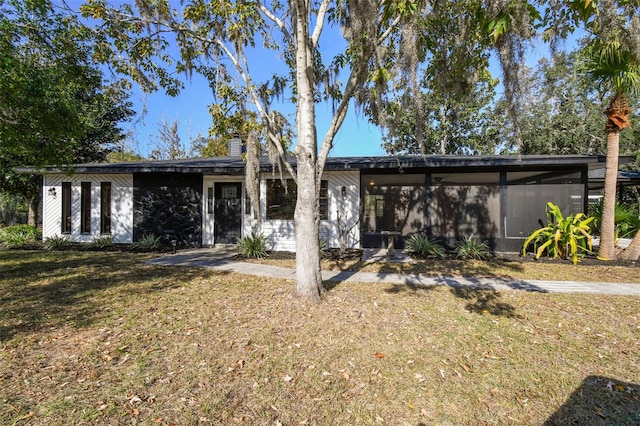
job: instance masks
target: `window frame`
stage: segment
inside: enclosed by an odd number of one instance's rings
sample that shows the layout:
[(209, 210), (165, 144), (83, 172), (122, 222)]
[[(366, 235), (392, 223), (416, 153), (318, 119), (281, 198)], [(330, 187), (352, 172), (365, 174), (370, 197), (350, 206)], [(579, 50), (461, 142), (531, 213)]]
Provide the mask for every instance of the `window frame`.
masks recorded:
[(62, 182), (61, 185), (61, 234), (72, 234), (72, 199), (71, 182)]
[(80, 201), (80, 230), (81, 234), (91, 234), (91, 189), (92, 185), (91, 182), (84, 181), (81, 182)]
[[(294, 216), (297, 199), (297, 187), (294, 179), (284, 179), (284, 185), (282, 179), (266, 179), (267, 188), (266, 195), (266, 220), (294, 220)], [(320, 220), (329, 220), (329, 211), (328, 180), (324, 179), (321, 181), (319, 207)], [(271, 207), (279, 207), (282, 206), (282, 211)]]
[(112, 211), (111, 207), (112, 193), (112, 182), (100, 182), (100, 233), (106, 235), (111, 235), (111, 217)]

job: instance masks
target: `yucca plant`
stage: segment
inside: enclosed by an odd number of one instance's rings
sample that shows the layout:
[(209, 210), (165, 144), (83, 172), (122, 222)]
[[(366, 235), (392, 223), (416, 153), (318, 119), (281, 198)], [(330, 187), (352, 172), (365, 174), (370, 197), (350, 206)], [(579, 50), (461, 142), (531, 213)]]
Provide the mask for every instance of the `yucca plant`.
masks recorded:
[(592, 236), (590, 235), (591, 225), (594, 219), (593, 217), (587, 217), (584, 213), (580, 213), (564, 217), (559, 207), (551, 202), (547, 202), (547, 211), (548, 225), (533, 232), (524, 242), (522, 252), (524, 256), (530, 244), (533, 244), (536, 259), (540, 258), (542, 254), (546, 251), (549, 256), (555, 259), (559, 257), (565, 259), (571, 258), (574, 264), (577, 264), (580, 259), (586, 254), (592, 252)]
[(112, 236), (110, 235), (104, 235), (102, 236), (97, 236), (93, 238), (91, 243), (91, 247), (101, 249), (112, 247), (114, 245), (114, 241)]
[(414, 253), (419, 256), (435, 256), (443, 258), (446, 257), (446, 250), (434, 239), (432, 239), (425, 235), (421, 234), (413, 234), (405, 240), (405, 245), (408, 252)]
[(487, 260), (491, 255), (491, 250), (488, 245), (484, 242), (477, 241), (473, 236), (468, 236), (457, 242), (455, 247), (456, 257), (460, 259), (468, 259)]
[(152, 251), (158, 249), (160, 246), (160, 238), (154, 235), (146, 232), (143, 236), (132, 244), (132, 247), (137, 250), (146, 251)]
[(252, 232), (251, 235), (248, 235), (237, 240), (237, 249), (239, 255), (245, 258), (263, 258), (268, 255), (267, 250), (267, 239), (261, 234), (257, 234)]
[(69, 239), (65, 236), (61, 235), (54, 235), (54, 236), (46, 238), (42, 246), (42, 250), (49, 251), (58, 250), (68, 246), (70, 243)]

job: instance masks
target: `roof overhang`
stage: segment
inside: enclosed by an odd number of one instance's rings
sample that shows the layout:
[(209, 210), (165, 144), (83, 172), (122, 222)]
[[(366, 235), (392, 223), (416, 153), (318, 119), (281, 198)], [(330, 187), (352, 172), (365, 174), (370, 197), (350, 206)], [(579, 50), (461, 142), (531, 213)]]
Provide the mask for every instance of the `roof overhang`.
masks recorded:
[[(534, 168), (555, 167), (553, 168), (585, 166), (590, 170), (605, 168), (605, 156), (570, 155), (566, 156), (538, 155), (517, 156), (513, 155), (488, 156), (422, 155), (406, 156), (344, 157), (328, 157), (325, 166), (325, 171), (352, 170), (371, 170), (404, 171), (408, 169), (457, 168), (483, 169), (490, 168)], [(30, 167), (19, 167), (15, 170), (20, 173), (43, 174), (121, 174), (144, 173), (188, 173), (222, 175), (235, 175), (244, 174), (246, 163), (241, 157), (214, 157), (207, 158), (155, 161), (144, 161), (116, 163), (82, 164), (66, 167), (45, 167), (41, 169)], [(275, 169), (267, 157), (262, 157), (260, 163), (260, 172), (270, 172)], [(620, 164), (628, 163), (634, 160), (633, 156), (620, 156)], [(296, 165), (295, 157), (288, 160), (295, 169)]]

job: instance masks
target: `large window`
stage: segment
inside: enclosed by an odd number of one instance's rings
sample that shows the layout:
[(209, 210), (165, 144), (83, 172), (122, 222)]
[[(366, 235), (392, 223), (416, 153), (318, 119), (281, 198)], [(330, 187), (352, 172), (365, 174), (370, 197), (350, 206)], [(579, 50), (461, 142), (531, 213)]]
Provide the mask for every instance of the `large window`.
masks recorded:
[(103, 234), (111, 234), (111, 182), (101, 182), (100, 214), (100, 232)]
[(552, 202), (560, 207), (565, 217), (570, 214), (582, 212), (584, 208), (583, 197), (584, 186), (581, 181), (581, 172), (525, 171), (527, 172), (507, 172), (506, 177), (507, 181), (506, 194), (506, 213), (508, 217), (506, 231), (506, 237), (524, 238), (537, 229), (547, 225), (546, 204)]
[(364, 192), (363, 226), (365, 231), (375, 233), (383, 231), (397, 231), (405, 235), (423, 230), (425, 226), (425, 174), (389, 174), (363, 175), (361, 181)]
[[(267, 180), (267, 209), (266, 216), (267, 220), (293, 220), (297, 196), (297, 187), (294, 181), (290, 179), (284, 181), (276, 179)], [(320, 193), (320, 220), (328, 220), (328, 182), (322, 179)]]
[(436, 237), (460, 238), (473, 235), (480, 238), (498, 237), (500, 226), (500, 172), (460, 173), (432, 173), (431, 178), (429, 213), (431, 232)]
[(91, 233), (91, 182), (82, 182), (81, 185), (81, 233)]
[(72, 220), (71, 211), (71, 182), (62, 182), (62, 202), (61, 225), (61, 233), (66, 234), (71, 233)]

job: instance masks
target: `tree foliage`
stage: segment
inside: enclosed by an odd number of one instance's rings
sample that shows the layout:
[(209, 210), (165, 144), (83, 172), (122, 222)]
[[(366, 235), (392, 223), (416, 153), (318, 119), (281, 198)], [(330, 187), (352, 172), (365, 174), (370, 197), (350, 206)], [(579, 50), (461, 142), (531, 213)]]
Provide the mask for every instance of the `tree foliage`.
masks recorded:
[(124, 136), (118, 124), (133, 114), (123, 87), (118, 85), (104, 86), (101, 73), (92, 63), (89, 44), (79, 30), (81, 26), (72, 16), (56, 13), (48, 1), (23, 2), (18, 0), (0, 2), (0, 171), (0, 191), (23, 196), (32, 203), (31, 211), (36, 210), (41, 178), (16, 174), (12, 167), (28, 165), (39, 167), (49, 164), (57, 165), (105, 160), (109, 148)]

